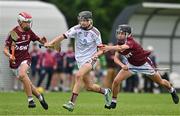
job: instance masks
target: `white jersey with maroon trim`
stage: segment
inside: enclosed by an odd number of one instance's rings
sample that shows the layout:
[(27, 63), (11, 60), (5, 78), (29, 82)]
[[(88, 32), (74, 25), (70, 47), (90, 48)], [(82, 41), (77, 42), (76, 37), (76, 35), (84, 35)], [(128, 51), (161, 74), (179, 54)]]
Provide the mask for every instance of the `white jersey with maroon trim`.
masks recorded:
[(91, 59), (91, 58), (97, 51), (97, 46), (101, 44), (102, 44), (101, 35), (98, 29), (94, 27), (93, 27), (89, 30), (85, 30), (80, 27), (80, 25), (77, 25), (71, 28), (66, 32), (63, 34), (68, 38), (75, 38), (75, 57), (79, 67), (83, 65), (86, 62)]

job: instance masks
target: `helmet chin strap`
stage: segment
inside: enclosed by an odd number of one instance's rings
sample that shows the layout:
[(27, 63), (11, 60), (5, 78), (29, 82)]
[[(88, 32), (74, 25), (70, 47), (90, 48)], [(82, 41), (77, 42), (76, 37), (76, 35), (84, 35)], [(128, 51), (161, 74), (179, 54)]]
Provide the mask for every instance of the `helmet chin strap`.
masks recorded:
[(92, 24), (88, 25), (87, 27), (83, 27), (81, 26), (82, 29), (87, 30), (91, 29), (92, 28)]
[[(86, 27), (83, 27), (81, 26), (82, 29), (87, 30), (91, 29), (93, 27), (93, 23), (92, 19), (88, 19), (90, 20), (90, 24)], [(80, 25), (81, 25), (81, 24), (80, 23)]]
[(125, 44), (125, 40), (122, 40), (118, 39), (117, 42), (118, 45), (121, 45)]
[(20, 26), (23, 31), (29, 31), (31, 28), (31, 24), (28, 28), (27, 26), (23, 28), (22, 25), (22, 23), (20, 21), (18, 22)]
[(23, 29), (24, 31), (28, 31), (32, 28), (28, 27), (24, 27)]
[(92, 24), (90, 24), (87, 28), (87, 30), (92, 28)]
[(127, 39), (129, 36), (130, 35), (126, 33), (125, 38), (126, 39), (118, 39), (117, 42), (118, 45), (122, 45), (126, 43)]

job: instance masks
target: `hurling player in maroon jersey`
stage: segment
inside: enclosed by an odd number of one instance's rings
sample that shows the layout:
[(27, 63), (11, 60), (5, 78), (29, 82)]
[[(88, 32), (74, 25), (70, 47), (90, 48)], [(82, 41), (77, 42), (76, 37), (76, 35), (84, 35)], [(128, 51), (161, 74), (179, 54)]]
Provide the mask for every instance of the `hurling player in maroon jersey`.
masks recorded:
[[(154, 67), (152, 62), (148, 56), (150, 55), (150, 52), (143, 49), (140, 44), (135, 41), (131, 33), (131, 27), (128, 25), (119, 25), (117, 31), (116, 29), (117, 45), (113, 46), (109, 46), (105, 45), (100, 48), (106, 52), (107, 51), (113, 50), (116, 51), (114, 60), (118, 65), (122, 67), (122, 68), (119, 72), (115, 78), (113, 82), (112, 88), (112, 92), (113, 94), (111, 104), (107, 105), (105, 105), (105, 108), (111, 109), (112, 108), (114, 109), (116, 106), (117, 100), (117, 96), (119, 92), (120, 88), (120, 86), (119, 86), (122, 81), (128, 78), (134, 73), (142, 73), (148, 75), (150, 79), (151, 79), (158, 84), (164, 87), (171, 93), (173, 101), (176, 104), (178, 104), (179, 100), (179, 98), (176, 92), (175, 88), (173, 88), (171, 84), (166, 80), (161, 78), (161, 77), (158, 71), (156, 71)], [(127, 61), (126, 65), (122, 63), (118, 56), (121, 55), (122, 55), (126, 57)], [(142, 69), (149, 69), (147, 70), (140, 70)]]
[[(37, 106), (36, 105), (33, 98), (33, 95), (37, 97), (43, 108), (47, 110), (48, 108), (48, 104), (46, 103), (44, 98), (43, 95), (38, 92), (36, 88), (32, 83), (29, 78), (27, 72), (30, 67), (31, 62), (31, 58), (29, 52), (28, 53), (29, 47), (29, 45), (31, 41), (38, 41), (42, 44), (43, 44), (47, 41), (46, 40), (43, 36), (43, 38), (39, 38), (31, 29), (32, 23), (32, 16), (29, 14), (25, 12), (22, 12), (18, 14), (18, 18), (17, 18), (19, 25), (15, 27), (15, 28), (11, 30), (5, 42), (4, 52), (5, 54), (9, 59), (10, 68), (12, 69), (14, 73), (21, 82), (23, 83), (25, 92), (26, 93), (29, 105), (28, 106), (29, 108), (33, 108)], [(13, 43), (15, 45), (14, 56), (12, 55), (12, 51), (11, 47)]]

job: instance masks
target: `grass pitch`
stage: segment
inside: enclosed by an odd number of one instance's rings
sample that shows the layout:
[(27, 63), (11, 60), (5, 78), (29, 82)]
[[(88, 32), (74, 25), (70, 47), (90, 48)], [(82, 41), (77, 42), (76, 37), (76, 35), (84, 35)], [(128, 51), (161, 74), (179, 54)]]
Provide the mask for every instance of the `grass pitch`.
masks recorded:
[(104, 97), (103, 95), (90, 92), (81, 92), (78, 97), (76, 104), (76, 106), (73, 112), (70, 112), (62, 108), (62, 104), (63, 104), (69, 100), (71, 93), (64, 93), (60, 92), (54, 93), (45, 93), (44, 95), (49, 105), (49, 109), (46, 111), (41, 107), (37, 99), (36, 100), (36, 108), (30, 110), (27, 106), (27, 100), (24, 92), (1, 92), (0, 95), (0, 115), (62, 115), (115, 115), (121, 115), (137, 116), (142, 115), (140, 116), (154, 115), (158, 116), (159, 115), (170, 115), (168, 116), (176, 115), (180, 116), (180, 104), (177, 105), (173, 103), (170, 94), (144, 94), (124, 93), (120, 93), (118, 97), (118, 103), (116, 109), (110, 110), (104, 108)]

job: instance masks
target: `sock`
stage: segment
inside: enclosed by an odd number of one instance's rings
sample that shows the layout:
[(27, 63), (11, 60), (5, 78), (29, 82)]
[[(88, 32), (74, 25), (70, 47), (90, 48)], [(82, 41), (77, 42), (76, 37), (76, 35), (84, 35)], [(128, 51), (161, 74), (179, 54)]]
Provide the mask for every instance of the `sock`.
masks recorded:
[(68, 102), (74, 105), (74, 103), (70, 101)]
[(175, 90), (172, 86), (169, 91), (171, 93), (173, 93)]
[(107, 92), (107, 90), (103, 88), (100, 87), (99, 93), (104, 94), (108, 93)]
[(32, 96), (28, 96), (28, 102), (33, 101), (33, 97)]
[(41, 94), (37, 97), (39, 100), (39, 101), (43, 101), (43, 98)]
[(72, 93), (71, 100), (70, 101), (75, 104), (75, 102), (77, 98), (78, 94), (76, 93)]
[(112, 102), (116, 103), (117, 101), (117, 97), (112, 97)]

